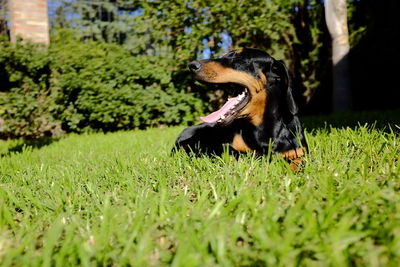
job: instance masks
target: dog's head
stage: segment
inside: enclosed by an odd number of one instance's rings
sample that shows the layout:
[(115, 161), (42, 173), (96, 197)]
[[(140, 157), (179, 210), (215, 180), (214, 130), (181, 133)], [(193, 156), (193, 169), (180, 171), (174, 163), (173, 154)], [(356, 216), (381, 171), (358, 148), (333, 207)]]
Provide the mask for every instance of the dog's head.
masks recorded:
[(245, 48), (231, 51), (217, 59), (208, 60), (194, 61), (189, 64), (189, 68), (197, 80), (208, 83), (233, 83), (242, 87), (242, 93), (235, 97), (228, 100), (223, 107), (209, 115), (201, 118), (204, 122), (211, 123), (229, 124), (237, 118), (247, 117), (252, 124), (258, 126), (264, 122), (266, 116), (272, 116), (280, 119), (287, 120), (294, 116), (297, 112), (297, 107), (293, 99), (288, 71), (283, 61), (276, 60), (266, 52), (256, 49)]

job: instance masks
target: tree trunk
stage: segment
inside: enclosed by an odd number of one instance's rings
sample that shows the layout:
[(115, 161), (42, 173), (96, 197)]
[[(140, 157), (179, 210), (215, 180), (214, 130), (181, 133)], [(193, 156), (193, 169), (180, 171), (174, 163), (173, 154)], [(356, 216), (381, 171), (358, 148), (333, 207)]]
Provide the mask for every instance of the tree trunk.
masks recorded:
[(350, 50), (347, 22), (347, 13), (346, 0), (325, 0), (325, 15), (328, 29), (332, 39), (332, 50), (333, 72), (333, 112), (351, 110), (351, 96), (349, 76), (349, 48)]

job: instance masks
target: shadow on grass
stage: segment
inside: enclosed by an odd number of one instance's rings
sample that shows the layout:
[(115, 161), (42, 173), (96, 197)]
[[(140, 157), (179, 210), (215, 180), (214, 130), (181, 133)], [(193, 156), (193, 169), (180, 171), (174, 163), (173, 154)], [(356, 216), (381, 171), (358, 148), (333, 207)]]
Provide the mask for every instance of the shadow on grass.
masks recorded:
[(50, 145), (52, 143), (59, 140), (60, 139), (48, 138), (50, 137), (45, 137), (45, 138), (29, 140), (23, 140), (17, 141), (16, 145), (12, 145), (4, 152), (0, 153), (0, 157), (3, 157), (8, 156), (15, 153), (20, 153), (24, 151), (35, 149), (38, 149), (44, 146)]
[[(309, 131), (321, 129), (324, 129), (330, 132), (331, 128), (344, 128), (349, 127), (354, 129), (360, 126), (364, 126), (366, 123), (369, 127), (389, 132), (400, 133), (400, 109), (395, 110), (385, 111), (350, 112), (346, 112), (327, 115), (323, 115), (307, 116), (301, 117), (301, 121), (305, 128)], [(4, 151), (0, 151), (0, 158), (8, 156), (15, 153), (20, 153), (25, 151), (29, 151), (33, 149), (39, 149), (61, 139), (57, 138), (45, 137), (40, 139), (22, 140), (16, 140), (9, 145)]]
[(329, 115), (307, 116), (301, 117), (301, 121), (306, 129), (310, 130), (317, 129), (325, 129), (329, 131), (331, 127), (338, 128), (345, 128), (349, 127), (353, 129), (366, 124), (371, 127), (385, 131), (391, 131), (391, 129), (395, 132), (399, 132), (400, 120), (400, 109), (397, 110), (381, 111), (351, 112), (345, 112), (337, 113)]

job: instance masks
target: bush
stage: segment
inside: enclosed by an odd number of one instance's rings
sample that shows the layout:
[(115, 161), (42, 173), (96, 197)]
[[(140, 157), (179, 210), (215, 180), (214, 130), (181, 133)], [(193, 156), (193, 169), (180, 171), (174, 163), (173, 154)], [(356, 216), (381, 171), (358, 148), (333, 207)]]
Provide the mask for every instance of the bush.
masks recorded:
[(0, 40), (0, 82), (1, 86), (0, 91), (0, 138), (24, 137), (27, 138), (38, 138), (46, 136), (57, 136), (62, 135), (61, 122), (54, 118), (54, 111), (56, 108), (57, 93), (52, 90), (50, 83), (50, 79), (51, 73), (50, 68), (51, 62), (47, 51), (39, 45), (17, 43), (16, 45), (10, 44), (8, 41)]
[(173, 60), (147, 56), (133, 56), (118, 45), (90, 42), (86, 43), (72, 42), (65, 44), (54, 44), (47, 50), (36, 45), (20, 43), (13, 45), (1, 40), (0, 64), (1, 84), (6, 85), (1, 88), (0, 129), (0, 137), (28, 137), (35, 138), (47, 135), (56, 136), (64, 132), (111, 131), (124, 129), (143, 128), (151, 126), (188, 124), (194, 122), (203, 109), (203, 103), (192, 94), (185, 92), (184, 86), (173, 82)]
[(65, 108), (60, 114), (60, 120), (66, 123), (65, 128), (70, 130), (77, 131), (88, 128), (95, 129), (110, 130), (140, 128), (161, 125), (173, 125), (192, 122), (201, 105), (192, 95), (184, 93), (183, 88), (176, 87), (171, 79), (171, 60), (147, 56), (132, 56), (120, 46), (102, 43), (70, 43), (65, 46), (54, 48), (52, 54), (58, 57), (54, 60), (55, 86), (61, 90), (64, 98), (60, 100), (60, 105)]

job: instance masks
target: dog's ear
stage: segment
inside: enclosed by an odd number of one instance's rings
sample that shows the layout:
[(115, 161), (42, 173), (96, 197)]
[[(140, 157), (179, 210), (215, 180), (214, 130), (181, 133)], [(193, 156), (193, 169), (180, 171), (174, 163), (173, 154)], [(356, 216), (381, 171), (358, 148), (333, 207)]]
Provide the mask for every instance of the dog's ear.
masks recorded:
[(273, 59), (269, 66), (265, 71), (267, 78), (267, 88), (269, 96), (269, 102), (268, 109), (271, 115), (275, 117), (281, 117), (286, 122), (290, 121), (293, 117), (298, 112), (298, 108), (294, 100), (292, 92), (290, 77), (289, 72), (285, 64), (282, 60), (277, 60)]
[(296, 115), (298, 111), (298, 108), (295, 101), (292, 93), (291, 82), (288, 69), (285, 63), (281, 60), (277, 60), (274, 64), (276, 68), (277, 74), (280, 78), (281, 79), (280, 83), (281, 97), (281, 104), (286, 107), (290, 114), (292, 115)]

